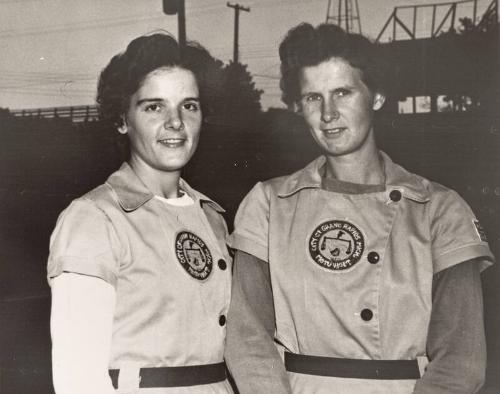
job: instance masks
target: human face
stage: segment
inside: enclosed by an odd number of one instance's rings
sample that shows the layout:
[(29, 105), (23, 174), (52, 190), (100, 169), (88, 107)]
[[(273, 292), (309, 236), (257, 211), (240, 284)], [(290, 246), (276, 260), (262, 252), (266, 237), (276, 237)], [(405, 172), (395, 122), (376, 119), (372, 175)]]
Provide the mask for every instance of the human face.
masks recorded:
[(139, 88), (130, 98), (129, 108), (124, 118), (124, 125), (118, 130), (122, 133), (128, 133), (131, 149), (130, 163), (133, 168), (150, 175), (159, 175), (163, 172), (180, 172), (190, 159), (196, 149), (198, 143), (202, 117), (200, 106), (198, 85), (192, 72), (178, 67), (157, 69), (147, 74)]
[(333, 157), (348, 155), (356, 155), (364, 151), (376, 150), (375, 141), (373, 133), (373, 113), (381, 107), (385, 98), (380, 94), (373, 93), (362, 80), (362, 74), (360, 70), (353, 67), (342, 58), (333, 57), (317, 65), (303, 68), (300, 79), (300, 87), (301, 97), (296, 106), (297, 111), (303, 116), (316, 142), (328, 156)]

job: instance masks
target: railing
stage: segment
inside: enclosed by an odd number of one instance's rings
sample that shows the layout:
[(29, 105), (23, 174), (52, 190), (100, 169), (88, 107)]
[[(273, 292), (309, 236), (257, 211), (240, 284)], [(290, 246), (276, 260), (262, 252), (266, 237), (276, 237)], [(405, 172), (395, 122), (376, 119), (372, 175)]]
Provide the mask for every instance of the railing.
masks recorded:
[(10, 112), (13, 116), (22, 118), (26, 117), (35, 118), (51, 118), (55, 119), (60, 118), (68, 118), (74, 123), (93, 121), (99, 120), (99, 114), (96, 106), (70, 106), (68, 107), (38, 108), (39, 109), (25, 109), (11, 110)]
[[(461, 12), (466, 7), (472, 6), (472, 12), (466, 13), (461, 16), (470, 18), (472, 23), (472, 28), (481, 28), (490, 18), (494, 18), (496, 23), (498, 15), (498, 0), (492, 0), (481, 18), (477, 21), (478, 7), (478, 0), (465, 0), (454, 2), (407, 6), (396, 6), (376, 39), (377, 43), (387, 30), (392, 21), (392, 35), (391, 39), (394, 41), (398, 39), (397, 32), (402, 29), (406, 34), (405, 39), (417, 39), (417, 21), (419, 17), (424, 20), (420, 22), (428, 23), (426, 16), (422, 11), (426, 11), (430, 9), (432, 13), (431, 22), (431, 26), (426, 29), (430, 34), (425, 38), (433, 38), (446, 31), (455, 30), (459, 7)], [(410, 10), (410, 15), (402, 15), (408, 10)], [(443, 15), (438, 18), (438, 14)]]

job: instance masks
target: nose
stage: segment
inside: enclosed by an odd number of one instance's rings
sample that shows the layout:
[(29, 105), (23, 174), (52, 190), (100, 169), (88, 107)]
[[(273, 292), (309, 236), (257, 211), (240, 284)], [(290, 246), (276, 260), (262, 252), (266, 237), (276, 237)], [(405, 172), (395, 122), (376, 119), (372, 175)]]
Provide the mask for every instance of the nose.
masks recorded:
[(323, 122), (328, 123), (339, 118), (339, 113), (333, 100), (325, 100), (322, 105), (321, 114), (321, 119)]
[(179, 131), (184, 129), (184, 125), (183, 120), (181, 114), (179, 110), (172, 110), (168, 112), (164, 123), (164, 127), (167, 129), (176, 130), (174, 131)]

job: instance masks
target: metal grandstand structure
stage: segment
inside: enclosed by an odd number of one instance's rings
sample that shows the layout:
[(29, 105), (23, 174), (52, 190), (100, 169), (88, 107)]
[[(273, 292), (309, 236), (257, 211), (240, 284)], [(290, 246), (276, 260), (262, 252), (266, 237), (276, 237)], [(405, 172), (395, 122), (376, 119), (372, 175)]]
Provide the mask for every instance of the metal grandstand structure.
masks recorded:
[[(460, 1), (395, 7), (375, 40), (381, 43), (384, 55), (394, 67), (392, 82), (393, 97), (383, 107), (391, 113), (416, 114), (421, 119), (437, 113), (456, 113), (451, 119), (462, 123), (474, 114), (483, 113), (482, 119), (488, 119), (491, 124), (486, 129), (493, 127), (494, 116), (497, 112), (497, 96), (495, 88), (499, 78), (498, 11), (498, 0), (464, 0)], [(458, 125), (458, 130), (466, 127)]]
[(358, 0), (329, 0), (327, 10), (326, 23), (331, 23), (339, 26), (349, 32), (362, 33), (361, 23), (359, 9)]
[[(430, 4), (399, 6), (395, 7), (376, 39), (379, 42), (390, 29), (389, 40), (393, 41), (405, 39), (430, 38), (434, 38), (444, 33), (456, 30), (458, 22), (464, 18), (468, 18), (471, 24), (470, 28), (478, 30), (484, 29), (493, 20), (498, 21), (498, 0), (492, 0), (481, 14), (481, 7), (485, 2), (481, 0), (463, 0), (452, 2)], [(420, 35), (418, 29), (421, 28)], [(403, 32), (403, 36), (399, 35)]]

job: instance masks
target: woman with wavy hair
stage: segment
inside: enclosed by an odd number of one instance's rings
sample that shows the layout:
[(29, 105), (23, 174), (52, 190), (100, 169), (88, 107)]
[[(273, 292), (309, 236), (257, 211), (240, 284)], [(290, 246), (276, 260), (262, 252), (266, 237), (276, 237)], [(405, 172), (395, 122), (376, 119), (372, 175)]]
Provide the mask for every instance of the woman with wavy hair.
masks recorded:
[(71, 203), (60, 216), (51, 238), (48, 266), (48, 277), (52, 292), (51, 324), (54, 386), (57, 393), (136, 393), (231, 393), (223, 358), (226, 328), (225, 323), (230, 298), (231, 260), (225, 241), (227, 230), (219, 205), (190, 186), (179, 175), (195, 151), (199, 140), (204, 99), (208, 90), (206, 76), (214, 60), (204, 48), (192, 42), (182, 49), (170, 35), (159, 33), (134, 39), (124, 52), (113, 57), (100, 76), (97, 98), (102, 117), (129, 139), (130, 158), (101, 185)]
[(361, 394), (388, 393), (473, 393), (479, 390), (484, 380), (486, 355), (480, 272), (492, 264), (494, 259), (481, 226), (467, 204), (456, 192), (404, 169), (376, 146), (374, 115), (384, 104), (389, 78), (378, 46), (361, 35), (345, 32), (339, 26), (324, 24), (316, 27), (303, 23), (290, 30), (280, 46), (282, 98), (289, 108), (303, 118), (322, 154), (306, 167), (292, 174), (256, 184), (240, 205), (235, 221), (235, 231), (228, 240), (236, 252), (226, 355), (239, 388), (244, 392), (345, 393)]

